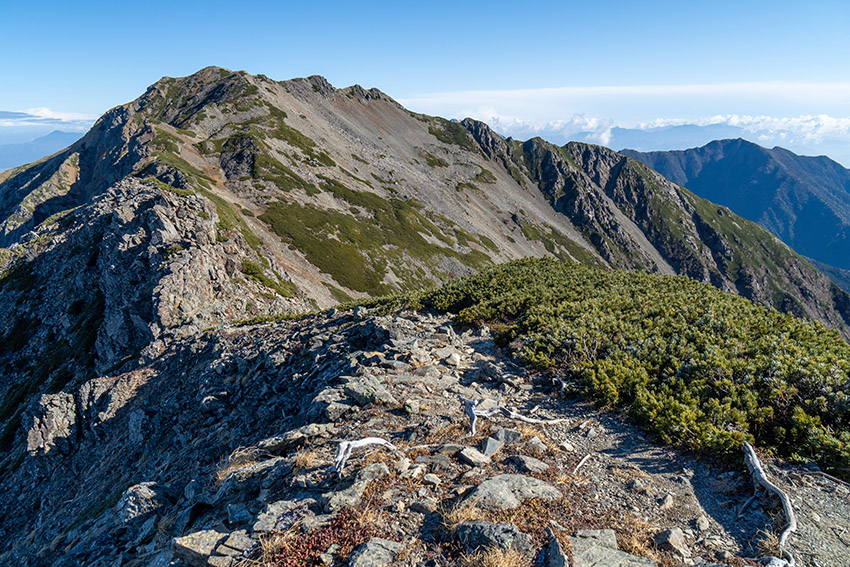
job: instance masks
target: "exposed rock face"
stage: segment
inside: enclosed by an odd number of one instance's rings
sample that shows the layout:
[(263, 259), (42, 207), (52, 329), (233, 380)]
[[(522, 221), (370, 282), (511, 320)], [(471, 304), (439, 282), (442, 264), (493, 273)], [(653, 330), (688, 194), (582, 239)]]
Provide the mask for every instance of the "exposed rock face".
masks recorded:
[[(603, 523), (616, 527), (635, 522), (650, 536), (679, 525), (693, 559), (741, 555), (770, 517), (759, 507), (742, 520), (723, 502), (748, 498), (752, 483), (741, 473), (719, 469), (643, 442), (635, 430), (580, 405), (558, 401), (546, 384), (501, 355), (487, 329), (456, 332), (445, 317), (413, 314), (377, 318), (359, 311), (319, 315), (298, 321), (223, 329), (174, 340), (157, 359), (130, 362), (113, 377), (92, 378), (60, 395), (46, 396), (26, 425), (35, 425), (35, 454), (2, 461), (0, 521), (8, 545), (0, 555), (0, 564), (46, 566), (135, 564), (157, 566), (171, 563), (232, 567), (260, 553), (260, 539), (289, 533), (289, 553), (313, 553), (310, 557), (345, 564), (421, 565), (452, 537), (472, 548), (508, 547), (536, 557), (548, 526), (578, 526), (560, 538), (572, 537), (573, 557), (587, 565), (654, 565), (654, 561), (617, 548), (615, 531), (583, 531)], [(819, 524), (801, 512), (800, 519), (806, 538), (792, 538), (791, 544), (841, 566), (840, 541), (829, 528), (846, 517), (846, 491), (826, 478), (800, 482), (799, 497), (818, 503)], [(466, 418), (455, 395), (483, 400), (480, 407), (509, 404), (525, 414), (538, 407), (537, 417), (568, 417), (557, 425), (510, 428), (514, 422), (500, 418), (480, 419), (478, 436), (467, 438)], [(372, 377), (396, 400), (417, 400), (420, 411), (412, 415), (393, 405), (377, 401), (360, 406), (342, 386), (353, 377)], [(546, 475), (574, 468), (580, 454), (594, 453), (577, 477), (550, 477), (559, 485), (516, 473), (514, 464), (532, 448)], [(393, 441), (395, 449), (377, 446), (353, 450), (342, 477), (332, 467), (340, 439), (354, 440), (372, 435)], [(331, 389), (352, 409), (336, 423), (313, 411), (313, 400)], [(490, 460), (471, 467), (458, 456), (460, 451), (487, 439), (503, 444)], [(455, 534), (438, 526), (455, 508), (484, 515), (462, 520)], [(465, 355), (461, 368), (450, 364), (443, 350), (448, 346)], [(657, 502), (667, 492), (675, 495), (673, 508), (663, 511)], [(548, 565), (559, 565), (557, 546), (549, 545)], [(572, 454), (548, 449), (570, 442)], [(483, 384), (477, 381), (483, 370), (494, 380)], [(671, 562), (677, 551), (659, 552)]]
[[(554, 454), (550, 447), (583, 447), (567, 427), (530, 431), (484, 420), (478, 435), (468, 438), (456, 395), (481, 400), (480, 408), (506, 405), (558, 415), (569, 410), (539, 381), (502, 354), (486, 329), (458, 331), (447, 318), (430, 315), (370, 316), (366, 307), (282, 321), (344, 300), (428, 285), (474, 271), (484, 265), (521, 256), (552, 254), (566, 260), (690, 275), (844, 328), (836, 304), (850, 310), (850, 301), (773, 240), (762, 240), (751, 224), (692, 196), (645, 168), (601, 147), (506, 141), (476, 121), (453, 122), (410, 113), (381, 92), (354, 87), (338, 90), (319, 77), (281, 83), (211, 67), (184, 79), (162, 79), (136, 101), (108, 112), (84, 138), (53, 158), (0, 175), (0, 337), (0, 532), (5, 542), (0, 563), (27, 565), (209, 565), (230, 567), (257, 554), (261, 535), (297, 534), (295, 549), (326, 562), (404, 562), (412, 567), (445, 552), (433, 526), (453, 505), (473, 505), (488, 515), (534, 512), (581, 527), (630, 512), (601, 505), (585, 482), (557, 475), (577, 464), (572, 453)], [(345, 470), (330, 469), (339, 440), (383, 436), (386, 443), (355, 451)], [(678, 490), (673, 507), (684, 514), (705, 514), (692, 494)], [(708, 551), (739, 551), (726, 532)], [(279, 322), (245, 327), (233, 323), (275, 314)], [(515, 529), (539, 542), (543, 525), (520, 525)], [(652, 522), (668, 526), (653, 496)]]
[(26, 432), (27, 452), (31, 455), (47, 454), (52, 451), (65, 452), (70, 448), (72, 437), (76, 435), (76, 404), (73, 396), (66, 393), (42, 395), (37, 405), (36, 410), (30, 419), (31, 424)]

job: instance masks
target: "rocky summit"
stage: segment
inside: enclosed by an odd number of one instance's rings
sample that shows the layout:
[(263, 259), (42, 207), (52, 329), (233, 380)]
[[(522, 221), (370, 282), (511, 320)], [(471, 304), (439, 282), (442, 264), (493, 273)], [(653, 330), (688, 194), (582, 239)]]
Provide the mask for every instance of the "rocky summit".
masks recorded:
[[(128, 372), (86, 381), (78, 391), (42, 395), (27, 411), (26, 452), (18, 469), (6, 474), (0, 515), (7, 545), (2, 564), (39, 565), (461, 565), (476, 553), (519, 554), (517, 566), (539, 559), (546, 565), (741, 565), (739, 556), (756, 556), (760, 530), (771, 523), (772, 503), (762, 497), (743, 518), (737, 512), (753, 491), (747, 473), (713, 466), (652, 443), (637, 430), (578, 401), (557, 399), (549, 382), (502, 355), (486, 327), (459, 333), (447, 317), (409, 312), (380, 317), (360, 308), (287, 322), (210, 331), (176, 341), (151, 364)], [(803, 531), (792, 543), (795, 553), (823, 558), (823, 565), (846, 565), (846, 485), (790, 469), (772, 468), (777, 483), (791, 491)], [(498, 415), (479, 419), (474, 436), (459, 397), (475, 400), (479, 410), (505, 407), (537, 424)], [(343, 463), (339, 456), (346, 443), (371, 438), (387, 442), (352, 447)]]
[[(850, 332), (850, 297), (766, 230), (688, 192), (635, 160), (596, 145), (507, 140), (473, 119), (456, 122), (409, 112), (378, 89), (334, 88), (320, 77), (281, 81), (210, 67), (187, 78), (162, 78), (135, 101), (111, 110), (77, 143), (33, 164), (0, 174), (0, 565), (46, 566), (453, 565), (746, 565), (755, 556), (795, 557), (800, 565), (849, 565), (847, 483), (800, 461), (845, 457), (846, 360), (822, 363), (820, 350), (790, 379), (788, 354), (807, 342), (840, 353)], [(375, 297), (422, 290), (528, 256), (557, 258), (543, 267), (586, 264), (569, 277), (598, 278), (620, 307), (629, 302), (613, 292), (662, 281), (646, 274), (628, 281), (602, 277), (616, 269), (684, 276), (819, 324), (781, 322), (785, 335), (744, 345), (726, 305), (704, 291), (747, 302), (683, 278), (668, 278), (656, 291), (681, 287), (688, 301), (668, 319), (694, 328), (665, 342), (696, 349), (667, 369), (660, 336), (625, 337), (636, 327), (626, 314), (604, 314), (614, 330), (595, 342), (583, 333), (602, 330), (600, 300), (581, 305), (587, 321), (574, 332), (562, 323), (544, 337), (513, 333), (547, 320), (528, 297), (501, 299), (498, 315), (459, 320), (427, 306), (390, 310)], [(799, 527), (789, 541), (780, 540), (782, 509), (761, 490), (753, 501), (753, 478), (737, 462), (707, 460), (669, 448), (672, 439), (697, 442), (686, 418), (712, 419), (644, 388), (639, 401), (669, 419), (660, 439), (619, 417), (597, 410), (566, 385), (592, 369), (598, 378), (629, 354), (648, 353), (663, 371), (663, 393), (671, 392), (694, 369), (716, 361), (711, 407), (727, 413), (700, 440), (704, 448), (746, 438), (749, 415), (761, 440), (806, 439), (823, 454), (798, 456), (793, 465), (763, 455), (772, 483), (790, 497)], [(710, 341), (727, 336), (758, 364), (722, 364)], [(620, 407), (617, 388), (591, 378), (607, 407)], [(769, 397), (769, 408), (740, 393), (749, 383)], [(534, 348), (548, 349), (545, 338), (560, 342), (533, 362)], [(461, 309), (475, 302), (448, 289)], [(781, 321), (762, 309), (753, 321)], [(804, 411), (793, 404), (815, 392)], [(557, 314), (570, 318), (577, 301)]]

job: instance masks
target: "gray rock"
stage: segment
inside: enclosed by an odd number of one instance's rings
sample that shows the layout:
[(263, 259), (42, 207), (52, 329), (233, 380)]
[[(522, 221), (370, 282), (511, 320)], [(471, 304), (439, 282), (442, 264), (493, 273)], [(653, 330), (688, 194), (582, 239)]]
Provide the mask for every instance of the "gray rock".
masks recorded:
[(73, 394), (61, 392), (56, 394), (45, 394), (41, 396), (34, 411), (24, 420), (29, 422), (27, 433), (27, 450), (30, 455), (46, 454), (52, 451), (60, 453), (66, 453), (70, 450), (72, 434), (76, 433), (76, 421), (77, 411), (76, 404)]
[(480, 549), (496, 547), (503, 549), (514, 549), (528, 556), (532, 555), (534, 551), (531, 537), (520, 531), (514, 524), (505, 522), (493, 523), (483, 521), (462, 522), (457, 529), (458, 538), (466, 547), (469, 551), (474, 552)]
[(441, 484), (441, 479), (437, 475), (429, 473), (423, 476), (423, 482), (428, 485), (435, 486), (435, 487)]
[(244, 504), (238, 503), (236, 504), (228, 504), (227, 507), (228, 522), (232, 525), (242, 524), (251, 520), (252, 518), (251, 514), (247, 509)]
[(575, 533), (575, 537), (573, 541), (574, 549), (583, 549), (590, 546), (595, 545), (615, 550), (618, 549), (615, 531), (608, 529), (601, 529), (599, 530), (579, 530)]
[(617, 549), (613, 549), (599, 545), (591, 545), (576, 551), (575, 544), (575, 540), (573, 540), (573, 560), (572, 567), (657, 567), (657, 563), (649, 559), (632, 555)]
[(420, 404), (419, 400), (413, 399), (406, 399), (404, 403), (404, 409), (407, 413), (411, 415), (418, 414), (420, 411)]
[(415, 501), (411, 506), (411, 510), (423, 514), (428, 514), (433, 513), (437, 510), (439, 505), (439, 501), (432, 497), (426, 497), (422, 499)]
[(542, 454), (546, 453), (548, 451), (548, 447), (536, 436), (534, 436), (525, 443), (525, 447), (533, 453)]
[(562, 498), (561, 492), (553, 486), (541, 480), (517, 474), (502, 474), (489, 479), (481, 483), (472, 490), (465, 500), (485, 509), (498, 509), (503, 510), (515, 508), (528, 498), (540, 498), (552, 500)]
[(698, 531), (704, 532), (709, 530), (710, 526), (709, 521), (706, 516), (702, 515), (697, 518), (695, 523)]
[(213, 556), (208, 559), (206, 565), (213, 567), (232, 567), (236, 564), (236, 560), (229, 556)]
[(481, 452), (485, 455), (489, 457), (496, 453), (503, 446), (503, 442), (493, 437), (487, 437), (482, 443), (481, 448)]
[(500, 428), (492, 437), (506, 445), (518, 442), (522, 438), (522, 434), (518, 431), (502, 428)]
[(515, 466), (522, 472), (531, 473), (539, 473), (543, 472), (549, 468), (547, 464), (535, 458), (522, 455), (514, 455), (509, 458), (508, 461)]
[(256, 543), (250, 538), (245, 530), (238, 530), (233, 532), (232, 532), (224, 542), (216, 548), (216, 553), (235, 556), (240, 555), (247, 551)]
[(660, 504), (660, 510), (666, 510), (672, 508), (674, 505), (674, 499), (673, 494), (667, 493), (663, 498)]
[(140, 518), (144, 518), (163, 506), (165, 499), (162, 488), (154, 482), (145, 482), (127, 488), (114, 508), (119, 521), (125, 524), (132, 523)]
[(204, 530), (181, 537), (172, 539), (172, 551), (174, 558), (187, 564), (192, 567), (206, 567), (208, 558), (212, 555), (217, 545), (227, 537), (227, 534), (219, 532), (215, 530)]
[(401, 543), (396, 542), (380, 538), (372, 538), (370, 541), (362, 545), (353, 551), (349, 558), (348, 567), (381, 567), (392, 564), (396, 556), (403, 546)]
[(310, 439), (314, 437), (326, 437), (334, 433), (334, 424), (316, 424), (314, 423), (289, 431), (282, 435), (268, 438), (257, 444), (258, 451), (279, 455), (284, 455), (302, 446)]
[(355, 478), (358, 481), (372, 481), (381, 478), (390, 474), (389, 467), (384, 463), (374, 463), (362, 468), (356, 473)]
[(489, 456), (485, 455), (473, 447), (466, 447), (457, 454), (457, 457), (462, 461), (474, 467), (487, 465), (491, 463), (491, 460)]
[(346, 488), (322, 495), (322, 499), (324, 504), (324, 510), (329, 513), (335, 512), (345, 508), (353, 506), (360, 502), (364, 493), (370, 482), (371, 481), (357, 481)]
[(547, 527), (546, 532), (548, 536), (548, 540), (546, 545), (544, 548), (543, 567), (569, 567), (568, 557), (560, 544), (551, 528)]
[(655, 536), (654, 540), (656, 544), (660, 549), (671, 552), (683, 558), (689, 558), (691, 554), (686, 542), (684, 533), (679, 527), (665, 530)]
[[(265, 511), (258, 515), (257, 519), (252, 528), (254, 533), (266, 533), (276, 530), (286, 530), (309, 513), (306, 505), (308, 501), (297, 502), (288, 500), (281, 500), (268, 505)], [(309, 502), (313, 502), (312, 498)]]
[(377, 379), (371, 376), (361, 376), (356, 378), (344, 378), (346, 381), (343, 386), (343, 391), (359, 405), (363, 406), (372, 403), (380, 403), (394, 405), (399, 403)]

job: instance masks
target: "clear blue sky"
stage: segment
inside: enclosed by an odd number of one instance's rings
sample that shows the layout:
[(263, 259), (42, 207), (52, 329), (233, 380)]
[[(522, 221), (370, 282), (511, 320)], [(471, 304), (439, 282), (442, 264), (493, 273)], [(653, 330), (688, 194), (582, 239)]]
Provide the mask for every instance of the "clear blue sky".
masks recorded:
[[(184, 76), (210, 64), (262, 73), (278, 80), (321, 73), (337, 86), (360, 85), (379, 88), (413, 106), (429, 93), (580, 87), (654, 85), (708, 85), (757, 82), (850, 83), (850, 3), (843, 1), (674, 1), (446, 2), (334, 2), (186, 1), (108, 2), (94, 1), (29, 3), (0, 0), (0, 71), (0, 112), (44, 108), (57, 112), (99, 115), (109, 108), (134, 99), (161, 76)], [(522, 94), (517, 94), (508, 115), (519, 120), (566, 120), (577, 113), (617, 122), (642, 121), (670, 106), (629, 115), (629, 98), (616, 99), (610, 106), (581, 108), (581, 99), (564, 102), (558, 117), (558, 104), (539, 116), (523, 114)], [(717, 114), (752, 113), (753, 104), (739, 110), (727, 101), (713, 109), (710, 96), (676, 107), (676, 114), (654, 118), (710, 117)], [(797, 107), (771, 108), (770, 115), (841, 114), (845, 108), (825, 104), (802, 94)], [(474, 101), (442, 110), (445, 115), (456, 114)], [(494, 104), (481, 94), (485, 107)], [(496, 107), (494, 116), (507, 113)]]

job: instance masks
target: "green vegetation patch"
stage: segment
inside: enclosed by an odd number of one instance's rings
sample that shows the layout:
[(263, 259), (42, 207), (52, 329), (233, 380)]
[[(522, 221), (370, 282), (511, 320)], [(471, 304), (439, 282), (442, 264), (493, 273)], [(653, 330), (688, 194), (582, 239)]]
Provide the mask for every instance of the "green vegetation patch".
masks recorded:
[(425, 150), (424, 154), (427, 165), (431, 167), (446, 167), (449, 165), (447, 161), (437, 157), (430, 153)]
[(477, 146), (468, 131), (459, 123), (440, 118), (434, 118), (435, 124), (429, 125), (428, 131), (439, 140), (447, 144), (457, 145), (469, 151), (477, 152)]
[(354, 191), (333, 179), (322, 177), (321, 188), (355, 208), (360, 214), (351, 214), (292, 203), (274, 202), (261, 217), (273, 230), (306, 256), (307, 260), (347, 288), (375, 295), (387, 294), (392, 288), (382, 283), (389, 263), (393, 259), (394, 268), (406, 256), (425, 261), (442, 256), (454, 257), (466, 265), (478, 268), (490, 262), (489, 256), (477, 250), (463, 253), (429, 242), (423, 235), (429, 235), (448, 243), (453, 242), (433, 222), (420, 213), (415, 202), (392, 198), (388, 200), (374, 193)]
[(242, 273), (254, 280), (270, 289), (274, 290), (279, 295), (285, 297), (291, 297), (295, 295), (296, 291), (295, 285), (291, 282), (283, 280), (279, 275), (275, 273), (276, 280), (266, 275), (262, 267), (255, 263), (248, 260), (242, 260)]
[(493, 173), (489, 170), (480, 166), (480, 172), (475, 175), (474, 180), (475, 181), (486, 184), (491, 184), (495, 183), (497, 179)]
[(599, 259), (589, 251), (563, 234), (550, 225), (546, 224), (540, 225), (523, 221), (520, 226), (524, 236), (529, 240), (541, 242), (549, 253), (566, 262), (576, 260), (586, 265), (597, 266), (603, 265)]
[(152, 176), (150, 176), (142, 180), (144, 183), (150, 183), (154, 185), (162, 191), (170, 192), (184, 197), (194, 195), (194, 191), (190, 189), (185, 189), (177, 188), (158, 179)]
[(745, 299), (681, 276), (660, 276), (637, 272), (609, 271), (547, 259), (526, 259), (484, 270), (477, 275), (448, 284), (437, 290), (372, 302), (390, 309), (401, 307), (431, 308), (455, 314), (456, 322), (472, 325), (487, 324), (497, 330), (497, 342), (514, 347), (525, 361), (563, 379), (569, 388), (611, 408), (622, 408), (666, 442), (740, 462), (740, 443), (746, 439), (795, 462), (815, 461), (844, 478), (850, 478), (850, 346), (824, 326), (760, 307)]
[(236, 229), (241, 233), (250, 247), (256, 251), (263, 245), (262, 240), (252, 231), (238, 211), (229, 203), (224, 199), (205, 189), (200, 189), (199, 192), (214, 203), (219, 217), (218, 229), (222, 232)]

